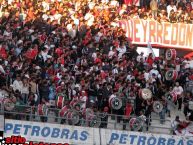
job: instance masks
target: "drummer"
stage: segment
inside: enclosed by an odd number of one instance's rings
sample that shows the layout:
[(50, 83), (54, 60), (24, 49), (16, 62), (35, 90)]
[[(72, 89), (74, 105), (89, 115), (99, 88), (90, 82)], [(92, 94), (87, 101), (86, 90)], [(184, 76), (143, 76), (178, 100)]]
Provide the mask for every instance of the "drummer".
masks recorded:
[(126, 123), (129, 121), (131, 113), (133, 112), (133, 105), (129, 99), (126, 104), (126, 106), (124, 112), (125, 114), (123, 115), (125, 115), (123, 119), (123, 124), (124, 122), (123, 126), (123, 130), (126, 130)]
[(165, 122), (166, 113), (167, 109), (167, 104), (166, 100), (164, 96), (162, 96), (162, 100), (161, 103), (163, 104), (163, 108), (161, 112), (159, 113), (160, 119), (160, 123), (162, 126)]

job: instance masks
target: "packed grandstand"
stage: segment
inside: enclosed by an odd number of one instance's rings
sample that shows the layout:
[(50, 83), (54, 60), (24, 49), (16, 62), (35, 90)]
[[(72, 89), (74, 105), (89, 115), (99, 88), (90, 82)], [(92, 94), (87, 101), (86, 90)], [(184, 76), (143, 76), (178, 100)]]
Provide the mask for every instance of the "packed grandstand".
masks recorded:
[(48, 115), (50, 109), (54, 114), (55, 118), (53, 122), (72, 125), (104, 128), (108, 128), (108, 120), (115, 120), (116, 124), (123, 124), (121, 129), (125, 130), (140, 131), (148, 131), (154, 116), (159, 118), (158, 124), (163, 128), (167, 119), (171, 120), (171, 126), (172, 130), (169, 134), (178, 134), (193, 121), (193, 66), (191, 60), (191, 56), (185, 57), (177, 50), (164, 46), (162, 53), (155, 57), (155, 55), (150, 42), (146, 41), (149, 51), (147, 56), (142, 52), (138, 53), (137, 49), (140, 44), (134, 43), (120, 23), (122, 20), (135, 20), (152, 21), (160, 24), (167, 23), (176, 25), (185, 26), (190, 29), (186, 43), (193, 48), (192, 32), (193, 14), (193, 0), (32, 0), (0, 0), (0, 88), (1, 110), (3, 110), (5, 118), (21, 120), (36, 121), (36, 117), (41, 116), (39, 121), (46, 122), (49, 120)]

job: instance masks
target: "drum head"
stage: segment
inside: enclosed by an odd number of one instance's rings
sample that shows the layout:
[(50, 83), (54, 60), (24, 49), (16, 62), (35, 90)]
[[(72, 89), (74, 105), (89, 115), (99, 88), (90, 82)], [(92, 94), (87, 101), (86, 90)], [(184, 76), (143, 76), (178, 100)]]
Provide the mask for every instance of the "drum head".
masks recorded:
[(15, 104), (8, 98), (6, 98), (5, 100), (4, 98), (3, 104), (4, 102), (4, 107), (6, 111), (11, 111), (15, 108)]
[(167, 81), (175, 80), (174, 81), (177, 79), (178, 75), (178, 74), (176, 70), (169, 69), (171, 70), (169, 70), (165, 73), (165, 77)]
[(166, 51), (166, 55), (165, 53), (166, 57), (165, 55), (166, 58), (166, 59), (170, 61), (171, 60), (176, 58), (176, 50), (174, 49), (169, 49)]
[(144, 100), (148, 100), (152, 98), (152, 93), (150, 89), (145, 88), (143, 89), (142, 90), (141, 95)]
[(163, 110), (163, 104), (159, 101), (155, 101), (154, 100), (153, 107), (154, 112), (159, 113)]
[(89, 122), (89, 126), (92, 127), (100, 127), (101, 123), (101, 118), (97, 117), (98, 116), (93, 116), (91, 120)]
[(139, 131), (142, 127), (142, 120), (138, 118), (134, 118), (136, 117), (132, 118), (131, 118), (129, 122), (129, 127), (130, 125), (131, 130), (135, 131)]
[(111, 101), (111, 106), (113, 109), (117, 110), (121, 109), (122, 105), (122, 100), (120, 98), (116, 97), (114, 98), (112, 98)]

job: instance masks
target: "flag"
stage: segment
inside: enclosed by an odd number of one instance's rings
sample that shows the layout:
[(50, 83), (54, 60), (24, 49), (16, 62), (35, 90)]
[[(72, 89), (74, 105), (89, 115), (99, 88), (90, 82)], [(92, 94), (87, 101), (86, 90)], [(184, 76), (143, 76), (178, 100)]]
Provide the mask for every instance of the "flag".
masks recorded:
[(150, 53), (152, 53), (153, 59), (155, 59), (155, 55), (150, 42), (148, 41), (147, 47), (149, 48)]

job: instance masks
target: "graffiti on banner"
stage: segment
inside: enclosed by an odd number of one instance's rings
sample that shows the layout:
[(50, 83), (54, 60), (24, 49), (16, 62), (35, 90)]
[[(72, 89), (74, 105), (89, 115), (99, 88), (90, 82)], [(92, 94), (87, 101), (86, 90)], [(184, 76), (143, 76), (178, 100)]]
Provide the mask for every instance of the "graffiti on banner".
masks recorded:
[(15, 136), (11, 135), (13, 136), (2, 138), (1, 136), (0, 140), (0, 144), (3, 145), (17, 145), (15, 144), (22, 145), (70, 145), (67, 143), (50, 143), (38, 142), (40, 143), (34, 142), (32, 141), (28, 142), (25, 137), (19, 136)]

